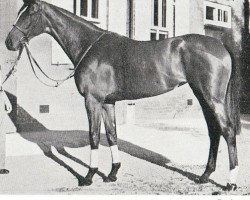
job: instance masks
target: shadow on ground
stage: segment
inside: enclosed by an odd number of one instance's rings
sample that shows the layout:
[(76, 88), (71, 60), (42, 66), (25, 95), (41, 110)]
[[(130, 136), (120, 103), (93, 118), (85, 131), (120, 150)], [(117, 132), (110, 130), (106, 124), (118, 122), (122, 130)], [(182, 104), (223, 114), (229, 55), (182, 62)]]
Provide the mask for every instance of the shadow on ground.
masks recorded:
[[(31, 142), (36, 143), (40, 147), (43, 152), (45, 156), (49, 157), (57, 163), (65, 168), (80, 181), (84, 180), (84, 177), (79, 174), (71, 167), (52, 153), (52, 146), (62, 155), (78, 163), (87, 168), (89, 168), (89, 166), (78, 158), (68, 153), (65, 149), (65, 147), (73, 148), (77, 148), (84, 147), (89, 145), (89, 135), (88, 131), (76, 130), (69, 131), (65, 131), (49, 130), (45, 127), (38, 121), (31, 116), (23, 109), (19, 107), (26, 117), (31, 117), (33, 128), (38, 127), (38, 131), (33, 130), (27, 130), (24, 132), (20, 132), (21, 137)], [(176, 167), (166, 165), (171, 161), (162, 155), (139, 146), (123, 140), (118, 139), (119, 150), (131, 155), (132, 156), (152, 163), (178, 173), (184, 176), (193, 181), (196, 181), (200, 176), (187, 171), (185, 171)], [(106, 138), (104, 134), (101, 134), (101, 139), (100, 144), (104, 146), (108, 146)], [(104, 180), (107, 178), (105, 174), (99, 171), (96, 173)], [(210, 182), (223, 189), (223, 186), (211, 180)]]

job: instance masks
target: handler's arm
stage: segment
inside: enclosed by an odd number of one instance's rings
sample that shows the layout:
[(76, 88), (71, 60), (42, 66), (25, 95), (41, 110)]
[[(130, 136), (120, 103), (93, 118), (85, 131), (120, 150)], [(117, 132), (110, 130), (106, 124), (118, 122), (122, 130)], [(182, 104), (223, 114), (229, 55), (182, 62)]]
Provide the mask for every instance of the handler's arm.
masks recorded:
[(6, 112), (9, 113), (12, 111), (12, 105), (10, 101), (5, 92), (4, 90), (3, 92), (3, 98), (5, 106)]

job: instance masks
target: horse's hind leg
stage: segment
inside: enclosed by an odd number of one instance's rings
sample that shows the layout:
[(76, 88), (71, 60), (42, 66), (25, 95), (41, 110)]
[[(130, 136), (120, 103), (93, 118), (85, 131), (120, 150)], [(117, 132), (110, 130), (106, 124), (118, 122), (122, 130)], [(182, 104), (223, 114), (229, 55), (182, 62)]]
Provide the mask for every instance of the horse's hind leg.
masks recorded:
[(233, 128), (233, 125), (230, 119), (227, 107), (228, 106), (225, 99), (221, 100), (214, 98), (203, 91), (197, 90), (193, 88), (194, 93), (197, 97), (202, 107), (205, 118), (208, 126), (210, 141), (210, 147), (209, 156), (206, 169), (205, 171), (199, 180), (200, 183), (204, 183), (208, 182), (210, 174), (215, 171), (216, 166), (216, 162), (219, 144), (221, 134), (224, 137), (227, 143), (229, 153), (230, 171), (230, 179), (226, 189), (231, 190), (236, 190), (236, 180), (238, 169), (238, 164), (236, 144), (236, 135)]
[(215, 171), (219, 144), (221, 135), (221, 128), (220, 123), (218, 120), (217, 115), (215, 111), (216, 107), (212, 101), (211, 102), (205, 99), (203, 95), (200, 91), (193, 89), (194, 93), (198, 99), (202, 108), (207, 124), (209, 134), (210, 142), (210, 146), (208, 160), (205, 172), (203, 174), (198, 181), (200, 183), (207, 183), (209, 179), (209, 176)]
[(225, 138), (228, 148), (229, 160), (230, 172), (230, 176), (229, 181), (226, 188), (228, 190), (236, 190), (237, 188), (236, 181), (238, 173), (239, 168), (238, 163), (237, 153), (236, 140), (236, 134), (233, 133), (232, 128), (230, 131), (226, 132), (223, 133), (223, 137)]
[(103, 106), (102, 115), (106, 131), (106, 134), (108, 142), (110, 147), (112, 158), (112, 168), (110, 173), (108, 176), (107, 180), (104, 181), (108, 182), (113, 182), (117, 180), (117, 178), (116, 176), (119, 169), (121, 165), (119, 156), (118, 152), (117, 139), (116, 125), (115, 114), (115, 105), (113, 104), (106, 104), (104, 105)]

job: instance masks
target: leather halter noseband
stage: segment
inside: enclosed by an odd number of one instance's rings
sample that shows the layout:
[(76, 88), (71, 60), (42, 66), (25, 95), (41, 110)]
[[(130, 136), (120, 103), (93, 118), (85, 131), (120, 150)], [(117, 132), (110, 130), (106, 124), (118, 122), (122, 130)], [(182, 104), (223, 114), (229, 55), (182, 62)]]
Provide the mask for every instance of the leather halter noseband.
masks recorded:
[[(23, 34), (23, 36), (20, 40), (19, 42), (22, 44), (26, 42), (28, 42), (28, 37), (29, 39), (30, 33), (31, 31), (28, 29), (26, 30), (22, 28), (17, 25), (16, 26), (17, 21), (14, 25), (13, 23), (13, 27), (14, 27)], [(43, 19), (42, 16), (42, 8), (41, 8), (35, 13), (34, 12), (34, 16), (36, 14), (40, 14), (39, 15), (36, 20), (35, 25), (34, 23), (33, 27), (37, 27), (36, 26), (38, 23), (39, 19), (43, 20), (41, 19)]]

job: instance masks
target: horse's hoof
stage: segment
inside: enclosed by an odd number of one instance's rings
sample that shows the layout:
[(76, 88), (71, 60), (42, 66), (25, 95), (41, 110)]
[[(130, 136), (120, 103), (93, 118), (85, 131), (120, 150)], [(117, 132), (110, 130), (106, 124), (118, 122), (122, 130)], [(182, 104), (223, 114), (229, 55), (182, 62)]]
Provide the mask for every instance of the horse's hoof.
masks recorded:
[(0, 172), (0, 174), (9, 174), (9, 170), (5, 169), (1, 169)]
[(209, 182), (209, 178), (205, 176), (201, 176), (200, 178), (195, 179), (195, 183), (202, 184), (208, 183)]
[(105, 181), (103, 182), (110, 183), (108, 182), (113, 182), (117, 181), (117, 177), (115, 176), (109, 176), (103, 180)]
[(78, 186), (80, 187), (85, 186), (89, 186), (94, 182), (92, 180), (84, 179), (80, 179), (82, 180), (78, 180)]
[(236, 184), (228, 183), (227, 184), (226, 188), (225, 186), (225, 191), (233, 191), (237, 190), (237, 185)]

